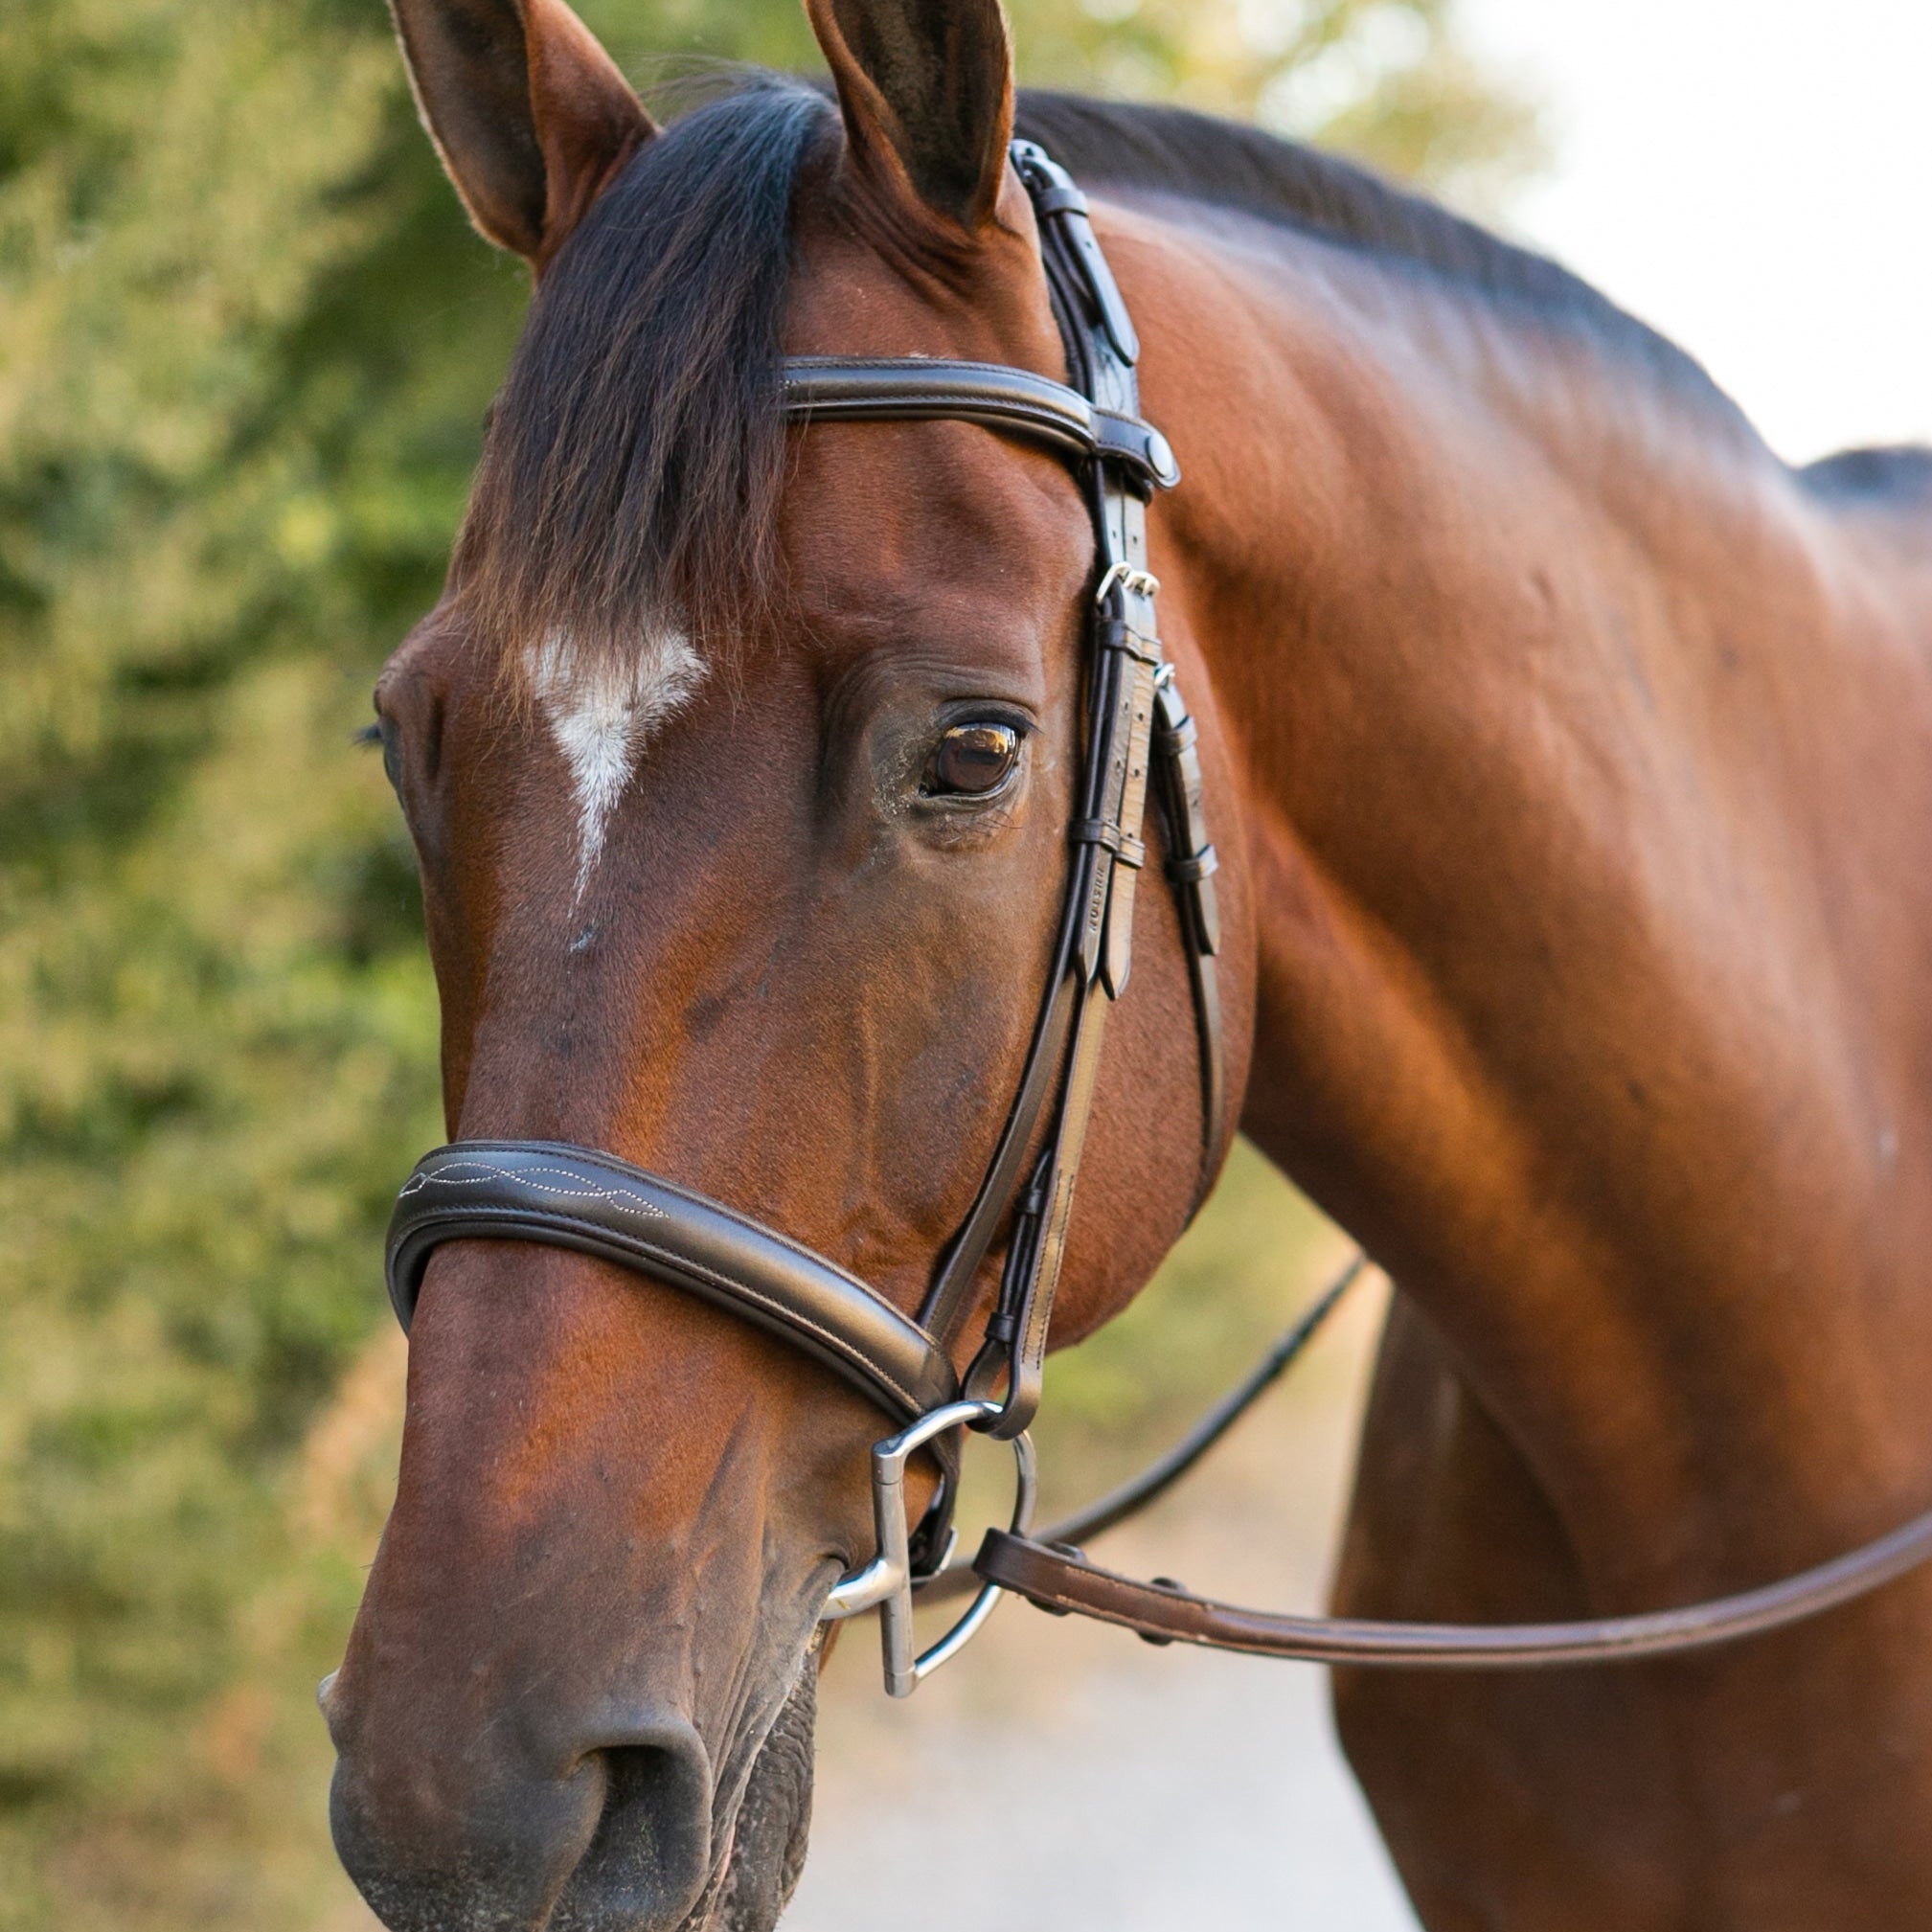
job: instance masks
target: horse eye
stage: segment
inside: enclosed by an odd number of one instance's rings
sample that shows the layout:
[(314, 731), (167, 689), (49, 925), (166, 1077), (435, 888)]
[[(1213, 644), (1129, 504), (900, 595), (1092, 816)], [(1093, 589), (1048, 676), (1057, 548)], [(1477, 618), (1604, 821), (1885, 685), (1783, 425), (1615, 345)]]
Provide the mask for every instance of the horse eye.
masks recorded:
[(357, 743), (379, 747), (385, 774), (391, 786), (400, 795), (401, 789), (401, 753), (398, 730), (393, 720), (385, 715), (379, 715), (376, 721), (355, 733)]
[(1020, 735), (1016, 728), (1004, 723), (977, 722), (957, 725), (945, 733), (933, 758), (921, 789), (928, 796), (987, 796), (1003, 786), (1014, 771), (1019, 758)]

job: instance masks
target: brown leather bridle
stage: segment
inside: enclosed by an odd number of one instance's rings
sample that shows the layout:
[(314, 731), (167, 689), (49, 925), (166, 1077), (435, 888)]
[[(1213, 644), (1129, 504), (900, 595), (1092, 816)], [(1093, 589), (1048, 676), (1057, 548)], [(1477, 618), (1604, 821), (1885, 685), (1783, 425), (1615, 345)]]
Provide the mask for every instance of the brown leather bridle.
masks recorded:
[[(1139, 1583), (1090, 1564), (1073, 1543), (1130, 1515), (1179, 1478), (1287, 1366), (1362, 1262), (1176, 1450), (1125, 1489), (1036, 1539), (1030, 1534), (1034, 1461), (1026, 1431), (1038, 1407), (1049, 1330), (1108, 1010), (1129, 982), (1135, 890), (1149, 786), (1155, 792), (1193, 996), (1201, 1081), (1200, 1194), (1221, 1164), (1227, 1105), (1216, 957), (1220, 940), (1193, 728), (1159, 640), (1146, 541), (1146, 504), (1180, 479), (1170, 444), (1139, 413), (1136, 332), (1073, 180), (1034, 145), (1016, 141), (1011, 162), (1032, 198), (1073, 385), (1004, 366), (928, 359), (791, 358), (784, 367), (784, 411), (790, 421), (957, 420), (1021, 437), (1071, 459), (1083, 481), (1097, 535), (1082, 772), (1070, 832), (1072, 862), (1048, 986), (1014, 1101), (971, 1209), (942, 1256), (915, 1321), (844, 1269), (734, 1210), (592, 1148), (528, 1141), (462, 1142), (426, 1155), (399, 1193), (386, 1250), (390, 1297), (406, 1330), (432, 1250), (454, 1239), (510, 1239), (575, 1248), (697, 1296), (784, 1339), (856, 1388), (900, 1426), (873, 1451), (876, 1558), (831, 1590), (828, 1618), (881, 1607), (888, 1690), (900, 1696), (966, 1644), (1005, 1590), (1169, 1641), (1330, 1663), (1509, 1669), (1671, 1655), (1784, 1625), (1875, 1588), (1932, 1556), (1932, 1512), (1834, 1561), (1743, 1595), (1649, 1615), (1519, 1626), (1390, 1624), (1268, 1614), (1214, 1602), (1167, 1580)], [(989, 1532), (970, 1569), (945, 1569), (960, 1429), (1012, 1443), (1021, 1481), (1011, 1528)], [(910, 1648), (913, 1591), (973, 1574), (982, 1582), (972, 1607), (948, 1635), (919, 1658)], [(1005, 1233), (1001, 1283), (965, 1376), (954, 1371), (981, 1266)], [(940, 1495), (916, 1533), (906, 1521), (902, 1484), (911, 1456), (929, 1447), (942, 1461)]]

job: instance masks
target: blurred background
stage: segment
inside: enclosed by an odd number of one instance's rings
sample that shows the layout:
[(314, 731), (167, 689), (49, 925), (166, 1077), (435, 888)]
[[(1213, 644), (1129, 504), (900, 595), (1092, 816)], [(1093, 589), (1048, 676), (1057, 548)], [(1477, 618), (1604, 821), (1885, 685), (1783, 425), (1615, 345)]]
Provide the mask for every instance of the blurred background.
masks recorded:
[[(380, 660), (434, 595), (527, 284), (467, 231), (414, 119), (378, 0), (11, 0), (0, 12), (0, 1932), (368, 1928), (327, 1846), (328, 1750), (310, 1693), (337, 1656), (382, 1519), (397, 1449), (404, 1352), (378, 1287), (380, 1234), (397, 1179), (437, 1139), (435, 1013), (408, 851), (375, 759), (350, 747)], [(1707, 359), (1794, 459), (1845, 441), (1932, 435), (1932, 295), (1920, 209), (1932, 180), (1932, 28), (1898, 0), (1840, 0), (1828, 27), (1812, 6), (1668, 0), (1009, 0), (1026, 80), (1197, 103), (1343, 148), (1554, 249)], [(1014, 1609), (909, 1710), (881, 1706), (869, 1628), (851, 1632), (827, 1685), (819, 1830), (798, 1927), (893, 1925), (949, 1849), (1009, 1830), (1014, 1898), (1057, 1873), (1073, 1923), (1279, 1925), (1386, 1932), (1409, 1922), (1329, 1740), (1316, 1674), (1166, 1651)], [(1337, 1238), (1245, 1153), (1202, 1223), (1131, 1317), (1056, 1367), (1048, 1460), (1059, 1500), (1089, 1494), (1182, 1424), (1311, 1289)], [(1376, 1311), (1371, 1290), (1289, 1397), (1226, 1450), (1189, 1500), (1111, 1547), (1123, 1560), (1257, 1599), (1318, 1598)], [(580, 11), (647, 89), (710, 56), (812, 66), (795, 0), (585, 0)]]

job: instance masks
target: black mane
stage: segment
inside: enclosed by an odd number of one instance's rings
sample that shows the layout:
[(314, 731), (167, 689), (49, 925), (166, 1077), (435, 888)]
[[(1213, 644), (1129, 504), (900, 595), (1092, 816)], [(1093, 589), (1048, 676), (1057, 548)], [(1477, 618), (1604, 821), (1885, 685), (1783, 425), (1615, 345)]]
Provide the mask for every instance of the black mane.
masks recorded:
[(1845, 503), (1881, 504), (1932, 503), (1932, 448), (1915, 445), (1849, 449), (1814, 462), (1799, 473), (1815, 493)]
[(1185, 109), (1031, 91), (1020, 97), (1019, 129), (1085, 181), (1181, 195), (1286, 226), (1336, 245), (1415, 268), (1534, 322), (1580, 331), (1690, 396), (1735, 410), (1699, 363), (1568, 270), (1340, 157), (1244, 125)]
[[(493, 416), (466, 544), (495, 635), (530, 640), (567, 626), (578, 648), (619, 661), (648, 628), (675, 627), (699, 640), (728, 631), (776, 587), (774, 517), (784, 464), (778, 365), (791, 256), (790, 209), (800, 170), (837, 139), (837, 119), (823, 88), (763, 75), (684, 117), (640, 151), (561, 252), (541, 287)], [(1019, 128), (1089, 183), (1167, 193), (1246, 213), (1442, 280), (1536, 326), (1583, 333), (1675, 390), (1735, 412), (1695, 362), (1561, 268), (1331, 155), (1192, 112), (1030, 92), (1020, 97)]]

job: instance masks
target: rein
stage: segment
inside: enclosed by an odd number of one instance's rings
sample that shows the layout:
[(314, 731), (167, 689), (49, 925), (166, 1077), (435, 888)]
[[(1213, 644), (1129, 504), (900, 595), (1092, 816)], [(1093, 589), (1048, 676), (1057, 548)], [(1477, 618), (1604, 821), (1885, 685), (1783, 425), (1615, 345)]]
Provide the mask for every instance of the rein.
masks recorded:
[[(406, 1331), (432, 1251), (449, 1239), (511, 1239), (575, 1249), (696, 1296), (798, 1348), (882, 1410), (898, 1429), (872, 1451), (876, 1557), (831, 1588), (824, 1614), (830, 1621), (879, 1606), (887, 1690), (902, 1696), (970, 1640), (1005, 1592), (1129, 1628), (1155, 1643), (1182, 1641), (1265, 1655), (1360, 1664), (1497, 1669), (1674, 1655), (1783, 1626), (1877, 1588), (1932, 1556), (1932, 1512), (1838, 1559), (1750, 1593), (1648, 1615), (1520, 1627), (1378, 1623), (1249, 1611), (1193, 1595), (1166, 1579), (1144, 1584), (1092, 1565), (1073, 1544), (1125, 1519), (1180, 1478), (1287, 1367), (1365, 1264), (1361, 1258), (1241, 1385), (1145, 1475), (1036, 1538), (1030, 1534), (1035, 1471), (1027, 1428), (1037, 1411), (1052, 1313), (1109, 1008), (1126, 990), (1148, 792), (1158, 807), (1193, 991), (1202, 1102), (1199, 1200), (1220, 1167), (1227, 1108), (1217, 970), (1219, 929), (1194, 728), (1160, 646), (1147, 549), (1146, 504), (1180, 479), (1170, 443), (1139, 415), (1135, 329), (1071, 177), (1033, 143), (1014, 142), (1011, 161), (1032, 199), (1073, 384), (1002, 366), (922, 358), (793, 357), (784, 366), (784, 414), (791, 422), (946, 419), (977, 423), (1045, 446), (1076, 465), (1096, 532), (1083, 766), (1069, 833), (1072, 855), (1048, 986), (1012, 1104), (974, 1202), (939, 1261), (915, 1321), (848, 1271), (732, 1209), (593, 1148), (535, 1141), (462, 1142), (425, 1155), (399, 1193), (385, 1264), (392, 1304)], [(969, 1570), (947, 1568), (961, 1429), (1011, 1443), (1019, 1479), (1011, 1527), (989, 1532)], [(981, 1580), (973, 1604), (943, 1640), (916, 1657), (910, 1622), (915, 1589), (945, 1596), (967, 1574)], [(1001, 1282), (968, 1368), (955, 1372), (979, 1270), (1005, 1230)], [(911, 1457), (924, 1448), (941, 1462), (941, 1489), (919, 1526), (908, 1524), (902, 1487)]]

